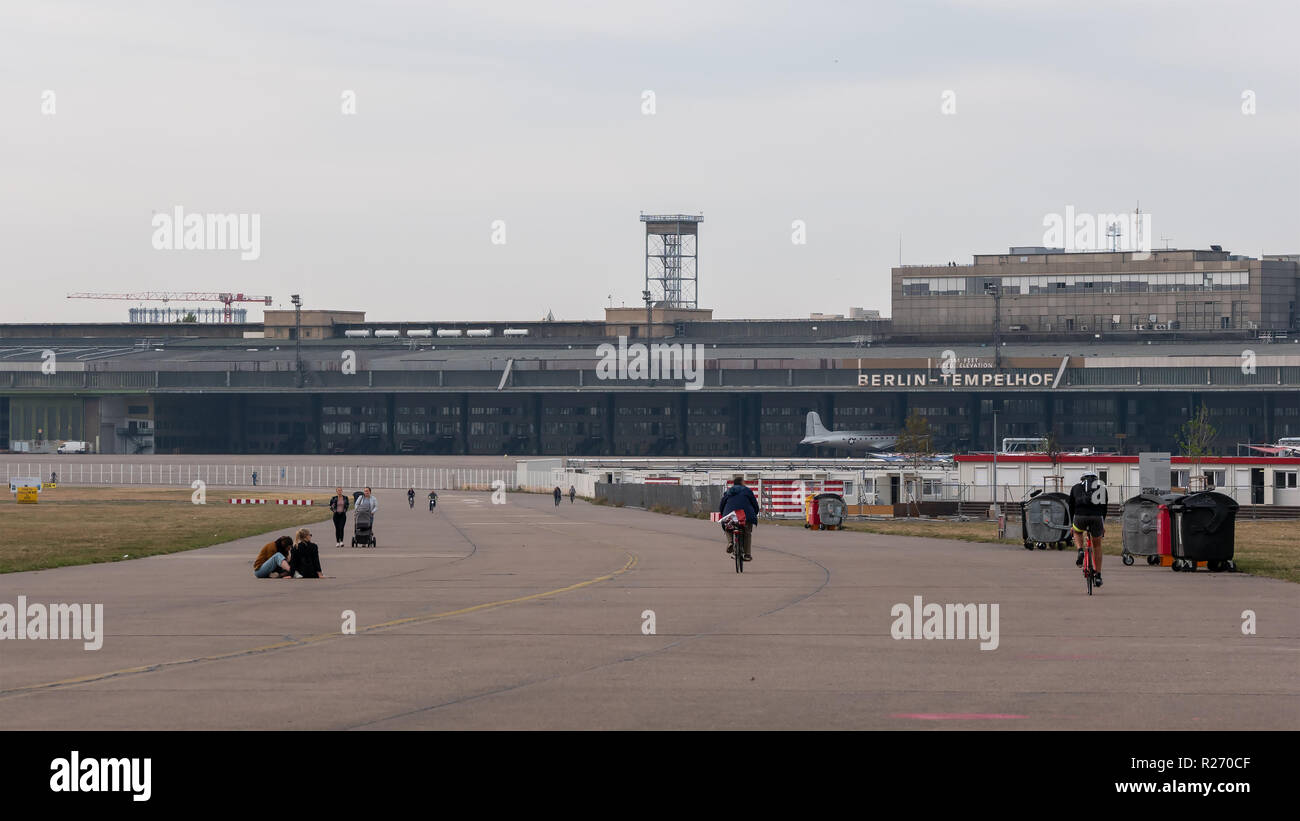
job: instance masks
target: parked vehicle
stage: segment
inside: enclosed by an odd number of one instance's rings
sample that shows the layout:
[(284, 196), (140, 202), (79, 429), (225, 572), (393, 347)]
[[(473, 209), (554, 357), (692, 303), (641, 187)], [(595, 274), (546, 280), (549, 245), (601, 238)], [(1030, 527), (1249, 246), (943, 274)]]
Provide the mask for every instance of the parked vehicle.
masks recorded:
[(56, 454), (84, 454), (89, 453), (89, 443), (84, 441), (65, 441), (56, 448)]

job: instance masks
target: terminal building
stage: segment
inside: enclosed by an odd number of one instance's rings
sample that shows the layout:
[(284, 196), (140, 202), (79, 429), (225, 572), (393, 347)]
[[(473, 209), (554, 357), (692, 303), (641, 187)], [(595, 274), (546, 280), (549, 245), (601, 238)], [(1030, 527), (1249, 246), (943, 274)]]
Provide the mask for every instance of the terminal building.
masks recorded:
[[(1202, 404), (1208, 409), (1219, 452), (1300, 434), (1300, 338), (1295, 334), (1298, 255), (1244, 258), (1220, 250), (1157, 251), (1146, 261), (1127, 253), (1065, 254), (1045, 249), (1013, 249), (1013, 254), (976, 256), (974, 265), (893, 269), (893, 318), (714, 320), (709, 309), (673, 301), (674, 287), (647, 288), (647, 308), (610, 308), (602, 321), (374, 322), (359, 311), (267, 311), (264, 322), (238, 325), (0, 325), (0, 451), (50, 451), (62, 440), (87, 441), (99, 453), (412, 453), (609, 456), (829, 457), (836, 452), (801, 445), (808, 412), (816, 411), (831, 430), (896, 434), (912, 412), (929, 420), (939, 453), (991, 450), (1000, 437), (1056, 435), (1063, 448), (1134, 454), (1146, 450), (1178, 451), (1178, 430)], [(663, 369), (628, 367), (646, 342), (645, 356), (663, 356)], [(653, 253), (664, 259), (679, 246), (655, 233)]]
[(1300, 288), (1300, 255), (1266, 255), (1258, 260), (1213, 248), (1209, 250), (1159, 250), (1148, 252), (1072, 252), (1038, 247), (1010, 248), (1007, 254), (975, 255), (973, 265), (905, 266), (892, 269), (893, 329), (904, 332), (936, 327), (985, 335), (997, 324), (1007, 338), (1068, 333), (1123, 333), (1234, 332), (1290, 333), (1297, 329), (1296, 307)]

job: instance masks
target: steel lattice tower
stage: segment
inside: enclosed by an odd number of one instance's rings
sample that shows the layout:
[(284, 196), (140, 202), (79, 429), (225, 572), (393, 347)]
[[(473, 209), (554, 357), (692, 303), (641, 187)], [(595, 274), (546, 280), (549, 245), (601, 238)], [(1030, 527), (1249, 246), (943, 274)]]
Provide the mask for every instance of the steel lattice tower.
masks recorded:
[(654, 307), (675, 308), (698, 308), (698, 225), (703, 219), (702, 215), (643, 215), (639, 217), (646, 225), (645, 288), (650, 295), (650, 301)]

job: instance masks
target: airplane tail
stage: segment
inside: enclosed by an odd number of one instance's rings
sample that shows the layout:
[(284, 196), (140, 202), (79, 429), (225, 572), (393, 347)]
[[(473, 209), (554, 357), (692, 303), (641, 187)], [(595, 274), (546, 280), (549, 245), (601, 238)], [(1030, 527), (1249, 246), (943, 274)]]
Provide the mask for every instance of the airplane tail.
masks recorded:
[(822, 424), (819, 416), (817, 412), (809, 412), (806, 419), (806, 437), (821, 436), (828, 434), (829, 432)]

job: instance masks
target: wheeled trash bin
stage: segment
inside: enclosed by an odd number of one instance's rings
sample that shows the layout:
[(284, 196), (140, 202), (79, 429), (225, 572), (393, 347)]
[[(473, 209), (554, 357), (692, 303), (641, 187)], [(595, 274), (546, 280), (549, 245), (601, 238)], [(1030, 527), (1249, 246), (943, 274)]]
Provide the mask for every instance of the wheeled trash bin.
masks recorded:
[(1067, 494), (1056, 492), (1044, 492), (1036, 490), (1025, 500), (1021, 502), (1022, 538), (1025, 549), (1045, 549), (1050, 546), (1060, 550), (1068, 543), (1071, 520), (1069, 509), (1069, 498)]
[(1235, 500), (1225, 494), (1214, 491), (1204, 491), (1187, 495), (1174, 507), (1173, 528), (1177, 536), (1172, 543), (1173, 569), (1177, 571), (1194, 571), (1202, 561), (1210, 571), (1234, 571), (1235, 520), (1239, 505)]

